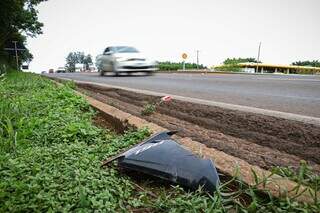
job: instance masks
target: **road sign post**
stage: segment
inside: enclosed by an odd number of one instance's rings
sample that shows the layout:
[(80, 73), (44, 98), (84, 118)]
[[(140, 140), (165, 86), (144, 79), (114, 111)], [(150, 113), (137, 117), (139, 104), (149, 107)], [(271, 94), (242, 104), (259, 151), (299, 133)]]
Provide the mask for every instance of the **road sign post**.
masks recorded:
[(187, 54), (185, 53), (182, 54), (183, 62), (183, 71), (185, 71), (185, 59), (187, 59)]
[(17, 41), (13, 41), (15, 50), (16, 66), (16, 69), (19, 70), (20, 70), (19, 67), (18, 57), (17, 48)]

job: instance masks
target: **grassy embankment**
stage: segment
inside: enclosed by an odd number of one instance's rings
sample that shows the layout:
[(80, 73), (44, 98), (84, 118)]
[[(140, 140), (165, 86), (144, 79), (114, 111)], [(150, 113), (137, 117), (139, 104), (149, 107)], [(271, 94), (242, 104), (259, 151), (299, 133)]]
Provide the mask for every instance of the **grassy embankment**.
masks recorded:
[[(122, 149), (139, 142), (149, 134), (147, 130), (130, 131), (122, 135), (117, 135), (107, 130), (99, 128), (93, 125), (92, 120), (95, 114), (86, 101), (81, 97), (77, 96), (69, 85), (58, 87), (52, 82), (37, 75), (23, 73), (11, 72), (0, 78), (0, 212), (53, 211), (82, 211), (123, 212), (137, 210), (143, 211), (178, 212), (225, 212), (231, 209), (244, 212), (249, 211), (274, 211), (300, 211), (319, 212), (320, 204), (315, 196), (315, 204), (300, 204), (290, 199), (279, 200), (267, 195), (261, 196), (258, 190), (254, 187), (249, 188), (244, 185), (236, 178), (222, 185), (214, 195), (208, 195), (200, 191), (193, 193), (188, 193), (177, 187), (165, 187), (157, 186), (155, 198), (145, 191), (138, 190), (131, 178), (119, 172), (116, 167), (104, 169), (100, 168), (101, 160), (114, 155)], [(300, 175), (290, 174), (291, 170), (278, 170), (278, 171), (311, 185), (316, 189), (319, 184), (319, 179), (309, 175), (309, 170), (304, 169)]]

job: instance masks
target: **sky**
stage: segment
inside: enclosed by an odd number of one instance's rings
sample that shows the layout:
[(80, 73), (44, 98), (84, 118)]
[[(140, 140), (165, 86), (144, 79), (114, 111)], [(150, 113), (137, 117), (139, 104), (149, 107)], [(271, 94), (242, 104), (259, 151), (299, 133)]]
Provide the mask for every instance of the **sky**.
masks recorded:
[(257, 57), (259, 42), (262, 42), (260, 60), (265, 63), (286, 64), (299, 60), (320, 60), (320, 29), (319, 25), (320, 17), (320, 0), (202, 0), (53, 0), (49, 0), (38, 5), (39, 19), (44, 24), (43, 33), (35, 38), (28, 38), (28, 47), (34, 56), (29, 69), (35, 72), (46, 71), (51, 68), (56, 69), (66, 64), (65, 59), (69, 52), (80, 51), (93, 55), (93, 59), (108, 46), (125, 45), (137, 47), (147, 57), (160, 61), (182, 61), (181, 53), (188, 53), (187, 62), (196, 62), (196, 51), (199, 50), (199, 62), (207, 66), (221, 64), (227, 57)]

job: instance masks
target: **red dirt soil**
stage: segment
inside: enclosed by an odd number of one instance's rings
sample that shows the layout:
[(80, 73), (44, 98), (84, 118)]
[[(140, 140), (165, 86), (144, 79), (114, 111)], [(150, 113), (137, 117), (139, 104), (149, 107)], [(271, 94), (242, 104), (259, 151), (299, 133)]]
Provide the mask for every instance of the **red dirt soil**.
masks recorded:
[[(176, 100), (160, 104), (160, 97), (153, 96), (112, 88), (107, 88), (95, 85), (79, 83), (77, 85), (80, 91), (96, 99), (139, 117), (143, 118), (171, 130), (179, 130), (178, 135), (184, 137), (188, 137), (205, 144), (209, 147), (215, 148), (229, 154), (245, 160), (251, 164), (259, 166), (265, 169), (269, 169), (275, 166), (290, 166), (297, 169), (301, 160), (307, 161), (314, 169), (318, 173), (320, 173), (320, 127), (315, 125), (257, 114), (226, 109)], [(141, 112), (144, 106), (149, 103), (153, 103), (157, 105), (156, 112), (148, 116), (142, 116)]]

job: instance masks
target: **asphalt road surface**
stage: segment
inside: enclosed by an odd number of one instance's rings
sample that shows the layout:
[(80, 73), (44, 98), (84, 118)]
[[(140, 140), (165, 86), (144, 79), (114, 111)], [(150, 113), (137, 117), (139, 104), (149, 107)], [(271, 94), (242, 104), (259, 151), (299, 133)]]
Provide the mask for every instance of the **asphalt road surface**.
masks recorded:
[(57, 74), (49, 74), (47, 75), (82, 81), (92, 82), (125, 87), (152, 91), (200, 99), (265, 109), (316, 117), (320, 118), (320, 76), (266, 75), (223, 74), (181, 74), (159, 73), (152, 76), (133, 75), (116, 77), (110, 76), (101, 77), (98, 73), (61, 73)]

